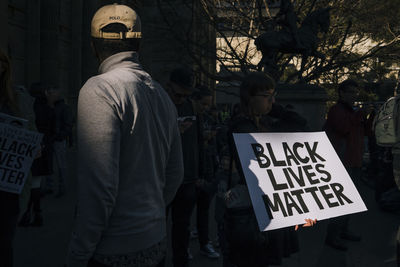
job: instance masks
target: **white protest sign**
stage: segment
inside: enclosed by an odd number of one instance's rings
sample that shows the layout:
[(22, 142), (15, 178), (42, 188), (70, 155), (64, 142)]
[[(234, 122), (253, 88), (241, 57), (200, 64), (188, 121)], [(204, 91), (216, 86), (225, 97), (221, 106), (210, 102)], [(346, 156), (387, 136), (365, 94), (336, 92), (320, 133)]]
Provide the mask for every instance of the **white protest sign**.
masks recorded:
[[(0, 123), (0, 190), (3, 191), (20, 194), (30, 170), (32, 163), (40, 148), (40, 143), (42, 138), (42, 134), (26, 130), (21, 127), (14, 126), (8, 123)], [(1, 113), (0, 117), (5, 117)]]
[(259, 224), (260, 230), (264, 231), (287, 227), (305, 223), (304, 219), (314, 219), (321, 220), (353, 213), (361, 212), (367, 209), (345, 168), (341, 162), (329, 140), (324, 132), (314, 132), (312, 133), (271, 133), (233, 134), (254, 210)]

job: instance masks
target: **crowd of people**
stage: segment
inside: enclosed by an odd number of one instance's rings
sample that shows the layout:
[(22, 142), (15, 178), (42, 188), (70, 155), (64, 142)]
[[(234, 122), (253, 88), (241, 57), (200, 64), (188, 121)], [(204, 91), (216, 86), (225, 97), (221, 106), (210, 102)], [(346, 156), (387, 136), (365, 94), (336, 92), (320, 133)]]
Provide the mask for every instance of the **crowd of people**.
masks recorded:
[[(229, 118), (214, 106), (213, 91), (205, 85), (194, 85), (194, 72), (185, 66), (176, 67), (171, 73), (164, 89), (143, 69), (138, 58), (141, 36), (140, 17), (128, 6), (115, 4), (101, 7), (93, 17), (91, 28), (92, 46), (100, 65), (98, 74), (87, 81), (79, 93), (77, 116), (77, 200), (73, 231), (66, 263), (68, 267), (133, 266), (156, 267), (165, 266), (167, 247), (167, 219), (171, 218), (172, 259), (174, 267), (188, 267), (192, 258), (190, 250), (190, 237), (198, 238), (201, 254), (212, 259), (222, 257), (223, 267), (263, 267), (281, 263), (283, 258), (300, 251), (296, 228), (284, 228), (269, 232), (260, 232), (250, 199), (243, 171), (231, 133), (284, 132), (308, 131), (307, 121), (295, 112), (276, 103), (276, 82), (265, 73), (253, 72), (244, 76), (240, 88), (240, 103), (235, 106)], [(35, 99), (28, 105), (24, 99), (31, 99), (11, 86), (9, 59), (0, 51), (0, 112), (29, 119), (29, 129), (43, 133), (41, 149), (31, 168), (31, 177), (26, 185), (30, 199), (19, 217), (22, 195), (0, 191), (0, 211), (4, 219), (0, 219), (0, 257), (2, 266), (13, 266), (12, 242), (16, 226), (42, 226), (44, 221), (41, 211), (40, 198), (54, 190), (54, 169), (59, 179), (55, 197), (62, 197), (66, 192), (67, 165), (66, 146), (71, 145), (74, 121), (71, 110), (63, 99), (61, 90), (56, 86), (34, 83), (28, 93)], [(371, 131), (371, 109), (353, 109), (359, 88), (355, 80), (347, 80), (338, 86), (339, 102), (329, 110), (324, 129), (356, 186), (360, 181), (365, 134)], [(360, 241), (361, 237), (349, 231), (350, 216), (343, 216), (330, 221), (327, 233), (326, 244), (337, 250), (348, 250), (343, 240)], [(400, 187), (399, 149), (393, 148), (394, 176)], [(217, 242), (212, 242), (209, 231), (210, 216), (216, 220), (218, 235)], [(304, 226), (313, 226), (318, 218), (309, 218)], [(192, 229), (191, 221), (196, 206), (196, 227)], [(209, 211), (215, 197), (214, 217)]]
[[(71, 144), (73, 127), (74, 122), (71, 109), (64, 101), (61, 90), (55, 86), (38, 83), (33, 84), (28, 90), (21, 86), (12, 86), (11, 79), (11, 69), (10, 60), (4, 52), (0, 51), (0, 88), (1, 92), (0, 113), (24, 119), (28, 122), (26, 129), (43, 134), (40, 151), (35, 157), (28, 177), (20, 195), (0, 190), (0, 212), (2, 216), (0, 223), (0, 266), (13, 266), (13, 239), (15, 234), (16, 226), (27, 227), (42, 227), (44, 219), (42, 214), (41, 199), (44, 195), (53, 193), (55, 178), (58, 178), (58, 190), (54, 197), (62, 197), (65, 193), (67, 170), (66, 147)], [(58, 171), (58, 175), (54, 175), (54, 170)]]

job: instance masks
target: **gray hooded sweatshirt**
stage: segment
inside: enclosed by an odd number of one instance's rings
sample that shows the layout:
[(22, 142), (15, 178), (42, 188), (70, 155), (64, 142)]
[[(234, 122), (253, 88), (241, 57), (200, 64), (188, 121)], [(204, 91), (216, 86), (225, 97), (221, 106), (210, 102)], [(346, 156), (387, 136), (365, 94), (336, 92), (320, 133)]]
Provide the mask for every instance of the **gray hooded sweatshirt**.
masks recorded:
[(90, 78), (80, 91), (78, 103), (78, 123), (77, 128), (78, 155), (77, 159), (78, 193), (77, 213), (68, 258), (68, 266), (86, 266), (89, 259), (96, 253), (103, 255), (120, 255), (140, 251), (158, 243), (166, 237), (166, 205), (171, 202), (183, 178), (183, 164), (181, 142), (178, 127), (176, 109), (165, 91), (142, 68), (138, 62), (138, 55), (134, 52), (122, 52), (108, 58), (99, 66), (100, 75)]

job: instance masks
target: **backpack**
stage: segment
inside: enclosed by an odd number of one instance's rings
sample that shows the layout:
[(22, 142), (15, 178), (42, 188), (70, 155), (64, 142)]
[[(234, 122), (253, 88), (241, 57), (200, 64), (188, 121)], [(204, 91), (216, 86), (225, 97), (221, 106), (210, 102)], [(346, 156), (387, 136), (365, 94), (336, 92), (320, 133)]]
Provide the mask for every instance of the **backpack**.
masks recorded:
[(379, 146), (386, 147), (390, 147), (394, 145), (400, 141), (400, 135), (398, 119), (399, 114), (400, 110), (399, 109), (399, 105), (400, 97), (391, 97), (381, 106), (374, 119), (373, 126), (374, 124), (374, 133), (376, 137), (376, 142)]

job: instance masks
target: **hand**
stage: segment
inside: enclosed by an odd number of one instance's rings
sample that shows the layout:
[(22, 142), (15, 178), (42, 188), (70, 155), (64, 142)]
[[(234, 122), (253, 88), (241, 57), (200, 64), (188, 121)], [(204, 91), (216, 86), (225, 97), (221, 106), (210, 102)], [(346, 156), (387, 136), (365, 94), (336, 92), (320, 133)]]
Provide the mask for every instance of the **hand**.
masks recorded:
[(179, 125), (179, 130), (182, 135), (186, 130), (192, 126), (193, 122), (189, 121), (182, 121), (184, 122), (180, 122)]
[[(314, 226), (317, 222), (317, 219), (312, 220), (310, 219), (305, 219), (306, 223), (307, 224), (303, 224), (303, 227), (310, 227)], [(295, 227), (295, 231), (297, 231), (299, 227), (297, 224)]]

